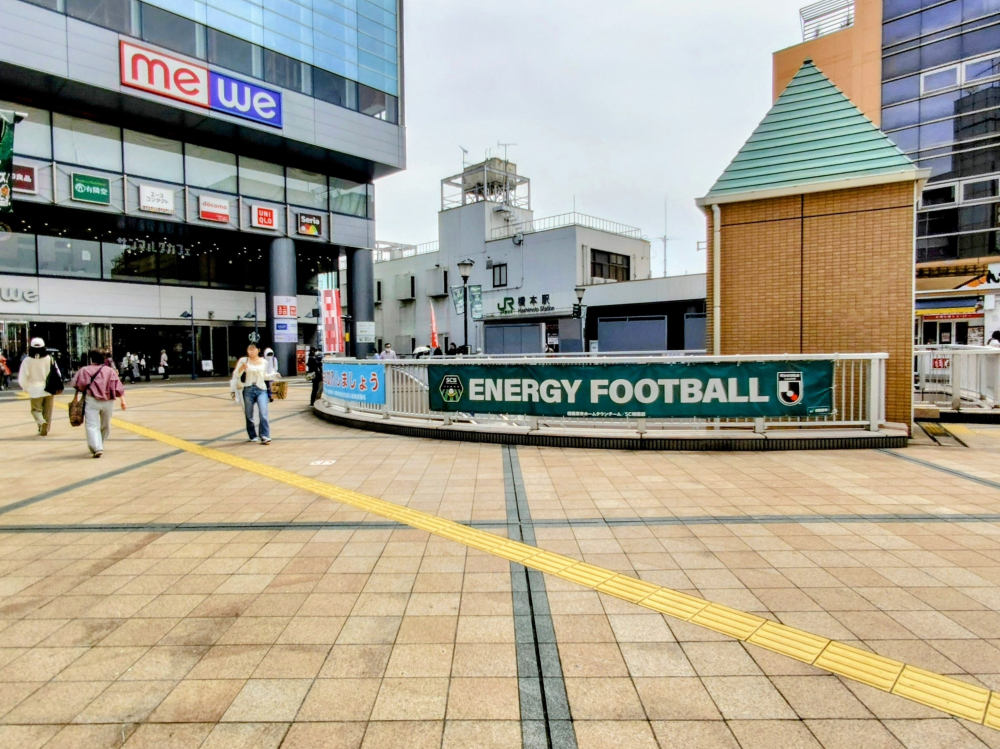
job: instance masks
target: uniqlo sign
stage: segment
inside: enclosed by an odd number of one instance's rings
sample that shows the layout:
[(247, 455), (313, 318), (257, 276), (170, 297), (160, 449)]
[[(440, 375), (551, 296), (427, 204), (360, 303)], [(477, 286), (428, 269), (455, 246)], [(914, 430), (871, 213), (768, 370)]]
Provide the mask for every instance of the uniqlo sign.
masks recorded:
[(270, 207), (255, 205), (250, 205), (251, 219), (251, 225), (256, 228), (272, 229), (276, 228), (276, 209)]
[(281, 296), (277, 295), (273, 297), (273, 318), (288, 318), (295, 319), (297, 316), (297, 297), (293, 296)]
[(122, 40), (120, 44), (120, 78), (123, 85), (196, 106), (210, 109), (275, 127), (282, 128), (282, 93), (209, 69), (204, 65)]

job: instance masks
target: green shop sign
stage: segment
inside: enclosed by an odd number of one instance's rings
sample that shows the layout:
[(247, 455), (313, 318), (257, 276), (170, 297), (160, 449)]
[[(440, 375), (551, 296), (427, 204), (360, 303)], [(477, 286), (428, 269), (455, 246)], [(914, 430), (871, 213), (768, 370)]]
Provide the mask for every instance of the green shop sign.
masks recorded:
[(72, 200), (103, 205), (110, 205), (111, 201), (110, 180), (106, 178), (83, 174), (73, 173), (71, 177)]
[(520, 414), (538, 416), (637, 417), (660, 418), (683, 417), (717, 418), (796, 417), (832, 414), (833, 361), (766, 361), (731, 363), (695, 362), (616, 364), (467, 364), (455, 363), (429, 364), (428, 380), (431, 411)]

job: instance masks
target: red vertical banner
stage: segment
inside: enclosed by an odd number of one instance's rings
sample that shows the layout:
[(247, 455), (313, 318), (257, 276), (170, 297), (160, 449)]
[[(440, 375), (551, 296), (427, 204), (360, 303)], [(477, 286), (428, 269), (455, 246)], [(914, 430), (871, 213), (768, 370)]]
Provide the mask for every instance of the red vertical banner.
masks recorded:
[(433, 354), (433, 350), (439, 347), (438, 331), (437, 329), (436, 316), (432, 300), (430, 303), (430, 321), (431, 325), (430, 338), (430, 347)]
[(323, 289), (322, 294), (323, 346), (324, 354), (344, 354), (344, 344), (342, 310), (339, 290)]

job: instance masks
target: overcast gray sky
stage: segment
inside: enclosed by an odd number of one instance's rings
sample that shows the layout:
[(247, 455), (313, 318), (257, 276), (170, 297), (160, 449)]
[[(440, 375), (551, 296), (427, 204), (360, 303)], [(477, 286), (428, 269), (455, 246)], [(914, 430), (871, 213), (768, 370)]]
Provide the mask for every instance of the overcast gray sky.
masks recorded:
[(577, 211), (639, 227), (652, 244), (654, 275), (662, 274), (665, 197), (669, 202), (669, 274), (704, 271), (704, 253), (695, 252), (696, 241), (704, 238), (704, 220), (692, 201), (706, 192), (771, 105), (771, 52), (800, 41), (798, 9), (809, 0), (496, 0), (410, 0), (405, 4), (407, 171), (377, 182), (377, 238), (415, 244), (436, 239), (441, 179), (461, 171), (461, 145), (470, 150), (469, 160), (480, 161), (499, 141), (516, 143), (509, 157), (532, 182), (532, 206), (537, 218), (571, 211), (575, 194)]

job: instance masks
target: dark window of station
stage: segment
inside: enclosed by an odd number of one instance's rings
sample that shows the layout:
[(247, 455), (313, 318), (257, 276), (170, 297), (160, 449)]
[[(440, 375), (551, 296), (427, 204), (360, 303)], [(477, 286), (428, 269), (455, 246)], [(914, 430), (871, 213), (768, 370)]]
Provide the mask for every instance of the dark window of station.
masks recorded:
[(376, 291), (375, 302), (380, 304), (383, 300), (382, 293), (382, 289), (383, 289), (381, 280), (376, 280)]
[(334, 249), (328, 249), (314, 243), (302, 242), (296, 242), (296, 257), (297, 293), (303, 295), (313, 295), (318, 294), (320, 288), (319, 277), (325, 275), (332, 284), (338, 269), (339, 259), (339, 252)]
[(621, 281), (626, 281), (630, 279), (630, 256), (617, 254), (599, 250), (592, 250), (591, 277)]
[(305, 93), (311, 90), (311, 79), (307, 86), (306, 78), (311, 70), (310, 66), (281, 54), (265, 49), (263, 53), (264, 65), (264, 80), (275, 85), (291, 90)]
[(359, 110), (363, 113), (376, 118), (385, 120), (394, 124), (398, 122), (397, 99), (393, 96), (358, 83)]
[(358, 84), (352, 81), (330, 72), (317, 68), (313, 68), (313, 96), (318, 99), (342, 107), (356, 111), (358, 110)]
[(507, 264), (494, 264), (492, 269), (493, 271), (493, 287), (506, 287), (508, 283), (508, 268)]
[[(252, 245), (234, 248), (230, 247), (212, 252), (212, 287), (254, 291), (264, 291), (263, 285), (269, 275), (263, 252), (259, 247)], [(253, 312), (251, 307), (247, 312)]]
[(86, 240), (47, 236), (37, 236), (38, 258), (38, 271), (40, 275), (62, 276), (97, 279), (101, 278), (101, 250), (99, 242)]
[(194, 286), (208, 286), (211, 273), (211, 249), (200, 246), (200, 242), (193, 246), (182, 241), (176, 242), (172, 241), (163, 244), (159, 249), (159, 270), (160, 282), (164, 284)]
[(973, 231), (997, 228), (997, 212), (995, 204), (986, 203), (964, 206), (958, 211), (958, 232)]
[(66, 0), (66, 13), (71, 17), (122, 33), (130, 33), (132, 29), (131, 4), (130, 0)]
[(104, 280), (157, 283), (157, 252), (151, 242), (148, 246), (145, 242), (131, 241), (123, 237), (117, 242), (102, 242), (103, 270)]
[(199, 36), (204, 30), (198, 23), (150, 5), (142, 4), (142, 36), (143, 40), (192, 57), (205, 57), (200, 51)]
[(251, 43), (212, 28), (207, 28), (207, 45), (209, 62), (246, 75), (260, 77), (262, 65), (261, 48)]
[(35, 236), (31, 234), (20, 234), (2, 233), (0, 237), (0, 272), (22, 274), (36, 274)]
[(927, 236), (953, 233), (958, 230), (958, 209), (946, 209), (919, 213), (917, 232), (918, 236)]
[(963, 187), (963, 201), (969, 201), (998, 197), (998, 179), (992, 179), (978, 182), (966, 183)]
[(28, 2), (35, 5), (55, 11), (60, 11), (58, 0), (25, 0)]

